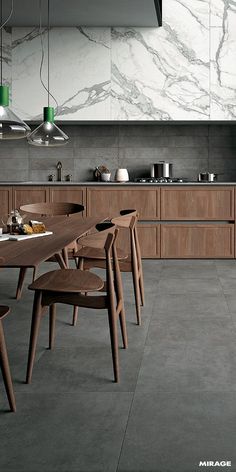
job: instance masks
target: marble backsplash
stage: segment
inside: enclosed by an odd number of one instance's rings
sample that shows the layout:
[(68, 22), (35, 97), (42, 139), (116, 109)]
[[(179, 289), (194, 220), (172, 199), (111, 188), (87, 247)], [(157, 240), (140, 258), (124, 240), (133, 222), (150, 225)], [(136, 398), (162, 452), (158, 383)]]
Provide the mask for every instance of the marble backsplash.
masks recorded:
[[(57, 116), (60, 120), (71, 121), (127, 121), (170, 121), (236, 120), (236, 7), (235, 0), (164, 0), (163, 5), (163, 27), (159, 28), (51, 28), (51, 65), (50, 69), (51, 89), (58, 102)], [(8, 29), (4, 51), (5, 64), (4, 71), (5, 78), (12, 86), (12, 106), (22, 118), (31, 120), (40, 119), (42, 107), (46, 104), (46, 95), (39, 81), (39, 70), (41, 55), (41, 41), (38, 28), (13, 28), (11, 33)], [(43, 44), (47, 38), (43, 31)], [(46, 78), (46, 68), (42, 74)]]
[(62, 175), (72, 174), (72, 178), (74, 182), (93, 180), (94, 167), (104, 164), (109, 168), (113, 177), (117, 167), (128, 168), (131, 179), (141, 176), (149, 176), (151, 164), (160, 160), (165, 160), (173, 163), (174, 176), (196, 181), (199, 171), (206, 171), (219, 172), (219, 181), (236, 181), (236, 125), (208, 125), (204, 124), (192, 125), (161, 124), (131, 125), (104, 125), (64, 125), (63, 128), (70, 137), (70, 142), (63, 148), (41, 148), (28, 145), (25, 140), (11, 141), (2, 141), (0, 147), (0, 181), (47, 181), (49, 174), (56, 174), (56, 164), (60, 160), (63, 166)]

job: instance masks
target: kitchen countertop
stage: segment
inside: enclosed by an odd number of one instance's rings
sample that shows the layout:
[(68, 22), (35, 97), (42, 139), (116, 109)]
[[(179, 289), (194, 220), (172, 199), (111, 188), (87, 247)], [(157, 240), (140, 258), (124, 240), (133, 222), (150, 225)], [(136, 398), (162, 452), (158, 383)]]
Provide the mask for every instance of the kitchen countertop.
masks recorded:
[(171, 183), (148, 183), (126, 182), (128, 183), (108, 182), (110, 183), (104, 182), (87, 181), (79, 182), (51, 182), (47, 181), (39, 182), (27, 181), (23, 182), (15, 181), (7, 181), (9, 182), (0, 181), (0, 186), (61, 186), (86, 186), (86, 187), (90, 186), (113, 187), (115, 186), (120, 187), (122, 186), (127, 187), (131, 186), (136, 186), (140, 187), (145, 186), (151, 187), (152, 186), (159, 187), (168, 186), (166, 187), (173, 186), (178, 186), (176, 187), (185, 186), (201, 186), (199, 185), (206, 186), (231, 186), (236, 185), (236, 182), (195, 182), (197, 181), (178, 183), (173, 182)]

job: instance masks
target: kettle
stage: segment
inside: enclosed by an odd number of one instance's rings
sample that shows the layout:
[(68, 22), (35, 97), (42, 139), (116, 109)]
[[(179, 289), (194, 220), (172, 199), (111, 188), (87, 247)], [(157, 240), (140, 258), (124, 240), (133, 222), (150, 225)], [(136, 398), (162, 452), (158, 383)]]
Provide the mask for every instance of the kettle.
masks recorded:
[(23, 219), (19, 212), (20, 211), (16, 209), (11, 211), (7, 221), (7, 232), (12, 234), (18, 230), (19, 226), (23, 224)]

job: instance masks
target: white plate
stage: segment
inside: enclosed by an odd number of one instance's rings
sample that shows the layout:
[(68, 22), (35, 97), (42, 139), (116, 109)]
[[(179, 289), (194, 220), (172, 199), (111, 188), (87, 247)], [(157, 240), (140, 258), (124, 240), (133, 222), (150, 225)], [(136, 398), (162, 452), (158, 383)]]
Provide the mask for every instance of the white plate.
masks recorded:
[(39, 233), (27, 235), (8, 235), (8, 240), (13, 241), (22, 241), (28, 239), (32, 239), (34, 238), (48, 236), (53, 234), (52, 232), (48, 231), (44, 232), (46, 233)]

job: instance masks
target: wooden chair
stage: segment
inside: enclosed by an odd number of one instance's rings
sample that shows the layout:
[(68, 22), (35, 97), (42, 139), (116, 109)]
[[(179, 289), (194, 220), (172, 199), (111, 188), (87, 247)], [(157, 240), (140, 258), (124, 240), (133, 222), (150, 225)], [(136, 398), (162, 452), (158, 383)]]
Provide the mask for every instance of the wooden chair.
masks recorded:
[(109, 228), (100, 233), (87, 235), (81, 238), (83, 244), (99, 249), (105, 250), (106, 272), (106, 294), (91, 295), (90, 292), (99, 292), (104, 286), (104, 281), (94, 273), (77, 269), (64, 269), (50, 272), (45, 274), (40, 277), (29, 286), (30, 289), (35, 291), (32, 319), (26, 383), (31, 381), (40, 321), (46, 307), (49, 307), (50, 326), (49, 333), (49, 348), (53, 349), (56, 312), (55, 303), (61, 303), (71, 305), (75, 307), (82, 307), (90, 309), (106, 309), (108, 313), (114, 374), (115, 382), (119, 381), (118, 337), (117, 328), (117, 321), (119, 317), (124, 348), (127, 348), (127, 338), (122, 286), (121, 277), (117, 255), (116, 242), (118, 231), (114, 224), (110, 223)]
[(6, 317), (9, 312), (9, 307), (5, 306), (0, 306), (0, 363), (2, 374), (3, 379), (11, 411), (15, 412), (16, 410), (16, 404), (15, 399), (12, 382), (7, 352), (2, 321), (3, 318)]
[[(127, 210), (129, 209), (120, 211), (120, 216), (112, 219), (113, 223), (122, 228), (129, 230), (129, 241), (130, 251), (126, 258), (119, 258), (120, 272), (128, 272), (132, 273), (136, 308), (137, 324), (141, 326), (141, 314), (140, 305), (144, 305), (145, 301), (144, 292), (144, 285), (142, 263), (137, 227), (138, 215), (136, 210)], [(96, 253), (93, 249), (87, 248), (82, 248), (74, 255), (78, 260), (79, 267), (88, 270), (94, 267), (105, 268), (104, 253), (100, 253), (96, 255)], [(74, 317), (74, 324), (76, 324), (76, 317)], [(119, 248), (118, 251), (118, 256), (119, 254)]]
[[(53, 216), (70, 216), (71, 214), (80, 213), (84, 210), (84, 206), (79, 204), (67, 202), (53, 202), (49, 203), (38, 203), (23, 205), (20, 208), (21, 212), (28, 213), (32, 216), (35, 215), (39, 215), (40, 217)], [(20, 270), (17, 287), (16, 294), (16, 299), (20, 299), (25, 278), (27, 269), (22, 267)], [(68, 259), (73, 259), (73, 254), (77, 249), (77, 244), (75, 241), (74, 244), (63, 250), (63, 259), (68, 267)], [(36, 277), (37, 269), (34, 269), (33, 276), (32, 280), (34, 281)], [(48, 262), (56, 262), (55, 256), (54, 258), (49, 258)]]

